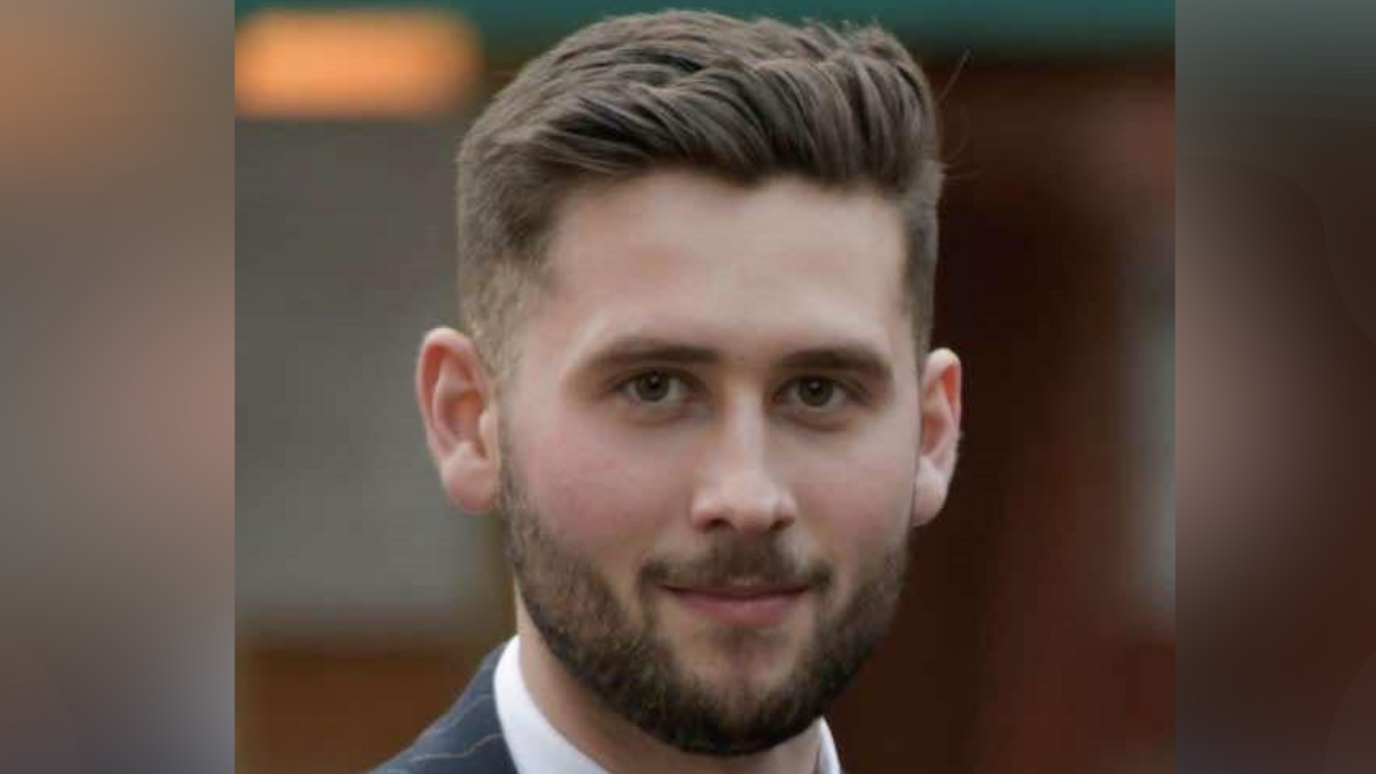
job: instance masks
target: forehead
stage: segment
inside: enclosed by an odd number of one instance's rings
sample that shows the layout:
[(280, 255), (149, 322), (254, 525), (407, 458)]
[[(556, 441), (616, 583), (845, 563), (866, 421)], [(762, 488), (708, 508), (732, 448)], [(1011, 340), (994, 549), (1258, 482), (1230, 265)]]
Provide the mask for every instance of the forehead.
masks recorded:
[(753, 352), (830, 343), (820, 339), (841, 338), (893, 352), (911, 343), (904, 288), (905, 235), (899, 207), (876, 193), (862, 190), (837, 191), (792, 177), (779, 177), (748, 188), (701, 174), (675, 171), (654, 173), (606, 187), (577, 189), (562, 203), (548, 247), (552, 283), (529, 321), (534, 336), (555, 337), (565, 353), (594, 339), (634, 336), (692, 339), (692, 343)]

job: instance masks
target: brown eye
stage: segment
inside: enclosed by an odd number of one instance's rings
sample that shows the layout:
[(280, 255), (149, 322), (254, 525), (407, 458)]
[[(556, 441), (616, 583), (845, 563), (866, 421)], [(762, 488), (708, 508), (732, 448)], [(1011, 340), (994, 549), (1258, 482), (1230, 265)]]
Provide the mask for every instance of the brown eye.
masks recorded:
[(660, 371), (652, 371), (640, 375), (634, 378), (629, 385), (636, 400), (647, 403), (657, 403), (666, 399), (669, 395), (672, 383), (672, 377)]
[(797, 385), (797, 395), (801, 403), (811, 408), (824, 408), (831, 404), (836, 394), (837, 385), (833, 380), (813, 377), (800, 380)]

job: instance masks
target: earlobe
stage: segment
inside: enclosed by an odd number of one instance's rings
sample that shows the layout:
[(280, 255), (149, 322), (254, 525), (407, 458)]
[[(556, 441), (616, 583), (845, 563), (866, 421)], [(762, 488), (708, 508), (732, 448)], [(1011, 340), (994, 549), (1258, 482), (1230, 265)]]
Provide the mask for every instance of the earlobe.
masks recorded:
[(929, 354), (924, 367), (921, 389), (921, 446), (914, 488), (911, 519), (913, 528), (923, 526), (935, 518), (944, 506), (956, 465), (960, 432), (962, 405), (961, 391), (962, 367), (956, 355), (948, 349), (938, 349)]
[(944, 505), (947, 494), (947, 480), (936, 471), (926, 459), (919, 461), (919, 469), (914, 487), (911, 520), (911, 527), (916, 528), (924, 526), (932, 521), (937, 516)]
[(416, 376), (417, 395), (431, 456), (439, 472), (444, 489), (452, 502), (467, 513), (484, 513), (494, 508), (500, 489), (499, 447), (496, 441), (497, 405), (492, 381), (471, 340), (450, 328), (439, 328), (427, 334), (421, 349)]

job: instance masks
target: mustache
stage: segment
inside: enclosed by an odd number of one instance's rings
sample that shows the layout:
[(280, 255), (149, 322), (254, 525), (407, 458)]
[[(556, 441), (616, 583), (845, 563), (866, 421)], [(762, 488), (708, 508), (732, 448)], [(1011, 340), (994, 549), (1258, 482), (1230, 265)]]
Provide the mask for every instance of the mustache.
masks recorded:
[(834, 576), (831, 567), (821, 560), (804, 561), (787, 551), (777, 539), (731, 538), (716, 539), (701, 555), (687, 558), (655, 557), (645, 562), (639, 575), (646, 589), (655, 584), (679, 587), (715, 587), (742, 584), (756, 584), (772, 586), (809, 586), (824, 590), (831, 585)]

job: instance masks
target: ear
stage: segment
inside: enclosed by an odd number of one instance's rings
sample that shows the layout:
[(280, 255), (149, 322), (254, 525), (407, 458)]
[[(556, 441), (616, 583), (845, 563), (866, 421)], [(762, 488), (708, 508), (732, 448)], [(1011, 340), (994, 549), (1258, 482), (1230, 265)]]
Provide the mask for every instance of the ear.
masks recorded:
[(471, 339), (449, 328), (438, 328), (427, 334), (422, 345), (416, 376), (416, 389), (430, 453), (449, 499), (458, 507), (469, 513), (484, 513), (494, 509), (500, 490), (500, 467), (498, 436), (498, 403), (495, 398), (494, 384)]
[(961, 396), (962, 368), (959, 358), (948, 349), (938, 349), (928, 355), (922, 373), (921, 396), (921, 448), (913, 498), (912, 523), (914, 527), (923, 526), (936, 517), (945, 503), (950, 482), (956, 466), (962, 409)]

